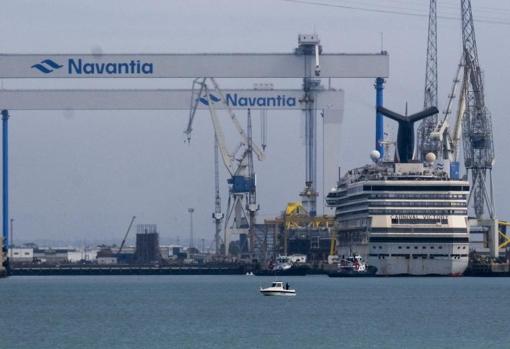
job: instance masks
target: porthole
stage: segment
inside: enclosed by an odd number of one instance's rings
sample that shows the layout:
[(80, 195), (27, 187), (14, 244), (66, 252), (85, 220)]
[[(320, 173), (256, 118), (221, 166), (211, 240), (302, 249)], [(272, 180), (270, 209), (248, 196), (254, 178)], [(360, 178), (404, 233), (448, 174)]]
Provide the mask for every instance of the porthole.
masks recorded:
[(414, 249), (418, 249), (418, 246), (414, 246)]
[(398, 246), (398, 249), (402, 249), (402, 246)]

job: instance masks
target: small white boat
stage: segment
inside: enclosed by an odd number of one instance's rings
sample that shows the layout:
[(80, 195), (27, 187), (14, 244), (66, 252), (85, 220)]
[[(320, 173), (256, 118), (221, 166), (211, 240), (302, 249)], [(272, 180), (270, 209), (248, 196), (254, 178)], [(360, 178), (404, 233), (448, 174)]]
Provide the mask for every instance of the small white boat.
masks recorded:
[(295, 296), (296, 294), (295, 288), (294, 290), (290, 288), (288, 283), (285, 283), (280, 281), (276, 281), (272, 283), (271, 287), (264, 288), (260, 288), (260, 291), (263, 295), (268, 296)]

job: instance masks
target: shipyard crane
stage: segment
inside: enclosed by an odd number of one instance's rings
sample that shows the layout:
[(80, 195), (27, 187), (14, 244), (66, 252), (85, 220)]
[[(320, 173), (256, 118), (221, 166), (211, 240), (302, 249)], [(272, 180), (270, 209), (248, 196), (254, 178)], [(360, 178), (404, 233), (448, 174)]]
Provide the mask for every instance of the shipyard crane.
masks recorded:
[[(438, 106), (438, 84), (437, 49), (437, 0), (430, 0), (427, 46), (425, 83), (424, 98), (424, 109)], [(417, 132), (417, 159), (424, 160), (427, 153), (431, 152), (438, 155), (442, 144), (435, 137), (431, 137), (431, 134), (435, 129), (438, 122), (438, 116), (437, 114), (423, 120), (419, 125)]]
[[(439, 142), (440, 146), (438, 149), (438, 157), (453, 162), (458, 163), (458, 159), (460, 147), (462, 118), (465, 110), (465, 102), (466, 80), (463, 59), (463, 57), (458, 65), (448, 98), (447, 104), (442, 114), (442, 118), (437, 123), (434, 130), (430, 134), (431, 139)], [(453, 113), (454, 101), (459, 93), (457, 108), (452, 128), (449, 122), (450, 117)]]
[[(216, 223), (217, 235), (221, 222), (225, 216), (223, 240), (225, 255), (228, 255), (229, 237), (234, 234), (241, 234), (247, 230), (250, 243), (250, 252), (253, 252), (255, 241), (254, 230), (255, 214), (258, 209), (255, 192), (255, 174), (253, 168), (253, 152), (261, 162), (264, 158), (264, 152), (252, 141), (251, 120), (251, 114), (248, 110), (248, 133), (245, 132), (235, 114), (226, 101), (225, 97), (216, 81), (212, 78), (194, 79), (192, 93), (193, 97), (188, 124), (185, 133), (189, 142), (191, 135), (193, 122), (199, 102), (207, 105), (211, 118), (214, 130), (215, 142), (230, 177), (227, 181), (230, 187), (226, 215), (222, 215), (221, 211), (219, 191), (219, 175), (217, 171), (217, 161), (215, 161), (215, 211), (213, 215)], [(222, 103), (229, 115), (231, 120), (241, 139), (239, 144), (233, 151), (229, 150), (226, 144), (224, 133), (215, 108), (215, 103)], [(212, 89), (209, 88), (208, 79), (212, 85)], [(216, 247), (219, 251), (219, 240)]]
[(488, 227), (489, 243), (491, 256), (498, 257), (497, 238), (497, 232), (492, 182), (492, 169), (495, 157), (494, 150), (491, 114), (486, 106), (485, 101), (482, 72), (479, 63), (473, 18), (470, 0), (461, 0), (462, 37), (463, 45), (463, 54), (466, 83), (466, 104), (462, 122), (462, 134), (465, 166), (471, 179), (471, 190), (468, 203), (473, 203), (475, 215), (479, 225)]

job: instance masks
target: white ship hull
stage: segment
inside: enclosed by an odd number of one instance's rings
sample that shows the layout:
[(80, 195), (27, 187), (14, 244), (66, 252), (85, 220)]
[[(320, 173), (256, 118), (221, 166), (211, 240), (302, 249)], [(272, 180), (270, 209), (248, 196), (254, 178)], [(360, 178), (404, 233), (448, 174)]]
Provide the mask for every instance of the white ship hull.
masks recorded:
[(461, 257), (458, 259), (452, 259), (448, 257), (442, 258), (436, 257), (435, 259), (411, 258), (406, 259), (405, 257), (390, 257), (383, 260), (375, 257), (369, 257), (368, 261), (370, 265), (374, 266), (378, 269), (376, 275), (387, 276), (407, 275), (414, 276), (439, 275), (442, 276), (458, 276), (463, 274), (468, 265), (468, 257)]

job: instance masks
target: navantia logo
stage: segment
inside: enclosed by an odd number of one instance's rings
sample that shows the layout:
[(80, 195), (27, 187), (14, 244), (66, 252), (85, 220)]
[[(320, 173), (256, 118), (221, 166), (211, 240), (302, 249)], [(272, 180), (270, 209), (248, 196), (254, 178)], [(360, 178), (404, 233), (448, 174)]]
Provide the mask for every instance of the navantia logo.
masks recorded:
[(63, 66), (50, 59), (45, 59), (39, 63), (31, 66), (32, 69), (36, 69), (45, 74), (49, 74), (55, 70), (62, 68)]
[(212, 94), (209, 94), (209, 98), (208, 99), (206, 95), (198, 98), (198, 101), (202, 104), (208, 106), (210, 100), (212, 103), (213, 104), (218, 102), (222, 99)]
[[(145, 62), (135, 59), (123, 62), (108, 62), (88, 61), (82, 58), (69, 58), (67, 61), (67, 75), (71, 76), (90, 75), (126, 76), (137, 75), (152, 75), (154, 71), (154, 64), (150, 62)], [(51, 59), (45, 59), (39, 63), (32, 65), (31, 68), (45, 74), (49, 74), (65, 66), (60, 64)]]
[[(284, 95), (260, 96), (252, 96), (240, 95), (237, 93), (226, 93), (225, 95), (226, 105), (233, 107), (296, 107), (297, 102), (295, 97), (288, 97)], [(221, 98), (210, 93), (208, 99), (206, 95), (198, 98), (198, 100), (202, 105), (208, 106), (210, 100), (213, 104), (221, 101)]]

